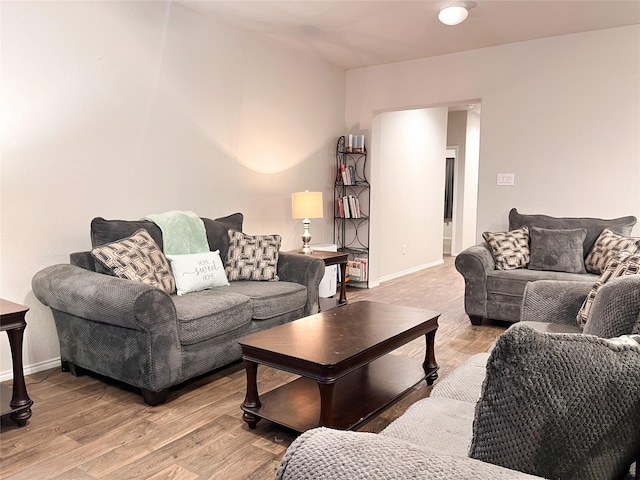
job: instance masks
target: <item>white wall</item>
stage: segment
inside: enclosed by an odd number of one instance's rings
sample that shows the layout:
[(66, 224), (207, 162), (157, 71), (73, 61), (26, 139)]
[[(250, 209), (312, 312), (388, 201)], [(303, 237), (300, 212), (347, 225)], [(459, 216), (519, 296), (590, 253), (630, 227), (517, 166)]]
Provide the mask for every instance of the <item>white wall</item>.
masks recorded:
[[(482, 126), (480, 136), (477, 241), (482, 230), (502, 230), (508, 226), (507, 213), (513, 206), (525, 213), (544, 213), (550, 215), (613, 217), (625, 215), (640, 215), (640, 25), (562, 36), (383, 66), (347, 71), (346, 124), (367, 132), (378, 112), (429, 106), (457, 104), (480, 100), (482, 104)], [(515, 173), (515, 185), (511, 187), (496, 187), (496, 173)], [(635, 226), (634, 235), (640, 233), (640, 226)]]
[(455, 255), (476, 242), (477, 197), (478, 185), (480, 118), (476, 112), (466, 111), (451, 111), (448, 116), (447, 137), (447, 145), (456, 146), (458, 151), (456, 162), (454, 198), (454, 222), (455, 230), (452, 241), (451, 254)]
[(379, 139), (371, 152), (372, 170), (372, 198), (374, 206), (371, 218), (371, 260), (370, 283), (386, 280), (431, 265), (442, 262), (443, 221), (447, 119), (447, 107), (382, 113), (374, 121), (373, 137)]
[[(51, 2), (1, 2), (2, 90), (0, 297), (29, 306), (24, 353), (26, 373), (57, 364), (59, 352), (52, 314), (33, 297), (30, 285), (32, 276), (44, 266), (67, 262), (70, 252), (90, 249), (89, 222), (94, 217), (134, 219), (173, 209), (191, 210), (211, 218), (239, 211), (244, 212), (246, 233), (281, 233), (284, 249), (298, 248), (302, 227), (299, 221), (291, 219), (290, 192), (307, 189), (324, 191), (326, 200), (325, 221), (313, 220), (312, 231), (315, 244), (332, 241), (332, 205), (335, 141), (344, 131), (345, 71), (227, 27), (172, 2)], [(0, 356), (0, 381), (10, 378), (11, 364), (5, 335)]]
[(462, 215), (462, 221), (459, 223), (462, 229), (461, 234), (456, 237), (456, 243), (454, 253), (456, 254), (477, 243), (476, 236), (478, 205), (478, 189), (479, 175), (481, 122), (480, 115), (475, 112), (467, 112), (465, 144), (464, 181), (464, 191), (462, 194), (462, 200), (457, 203), (461, 205)]

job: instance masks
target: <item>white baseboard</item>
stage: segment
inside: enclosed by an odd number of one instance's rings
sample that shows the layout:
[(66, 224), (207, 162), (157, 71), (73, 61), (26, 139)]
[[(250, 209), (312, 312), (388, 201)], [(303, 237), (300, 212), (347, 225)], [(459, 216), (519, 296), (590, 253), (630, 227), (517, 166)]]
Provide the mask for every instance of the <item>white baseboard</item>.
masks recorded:
[[(22, 367), (25, 376), (36, 373), (53, 368), (60, 367), (60, 357), (35, 364)], [(0, 372), (0, 382), (8, 381), (13, 380), (13, 373), (11, 369), (7, 371)]]
[(443, 264), (445, 262), (441, 259), (429, 263), (418, 266), (402, 271), (392, 274), (381, 277), (378, 279), (378, 283), (383, 283), (383, 282), (395, 279), (413, 273), (429, 268), (439, 265)]

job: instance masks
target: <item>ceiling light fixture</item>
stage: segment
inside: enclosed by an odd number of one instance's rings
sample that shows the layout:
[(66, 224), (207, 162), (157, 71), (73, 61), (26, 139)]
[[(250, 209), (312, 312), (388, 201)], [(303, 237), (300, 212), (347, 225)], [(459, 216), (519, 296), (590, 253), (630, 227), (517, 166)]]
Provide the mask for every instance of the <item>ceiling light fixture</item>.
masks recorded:
[(462, 23), (468, 17), (468, 10), (476, 6), (475, 2), (449, 2), (442, 6), (438, 15), (439, 20), (444, 24), (452, 26)]

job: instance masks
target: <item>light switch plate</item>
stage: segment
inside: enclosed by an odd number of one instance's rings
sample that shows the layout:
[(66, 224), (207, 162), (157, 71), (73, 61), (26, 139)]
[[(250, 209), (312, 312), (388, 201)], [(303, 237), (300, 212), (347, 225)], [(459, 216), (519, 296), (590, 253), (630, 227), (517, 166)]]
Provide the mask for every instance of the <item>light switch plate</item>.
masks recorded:
[(511, 173), (498, 173), (497, 176), (497, 185), (502, 186), (513, 186), (514, 184), (515, 178), (515, 174)]

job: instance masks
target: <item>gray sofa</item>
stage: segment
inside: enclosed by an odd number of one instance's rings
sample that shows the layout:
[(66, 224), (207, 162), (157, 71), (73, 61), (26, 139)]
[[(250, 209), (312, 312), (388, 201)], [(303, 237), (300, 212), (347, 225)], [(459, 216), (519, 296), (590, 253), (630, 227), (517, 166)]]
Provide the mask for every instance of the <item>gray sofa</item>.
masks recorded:
[[(383, 480), (428, 479), (439, 480), (474, 479), (511, 480), (541, 478), (588, 480), (631, 479), (640, 456), (640, 336), (623, 334), (640, 333), (640, 275), (629, 275), (603, 285), (584, 328), (586, 332), (605, 332), (616, 338), (608, 339), (582, 332), (575, 322), (576, 313), (586, 294), (580, 282), (539, 281), (527, 284), (523, 306), (523, 317), (534, 321), (523, 321), (512, 326), (498, 338), (491, 351), (473, 356), (435, 385), (429, 397), (417, 402), (379, 434), (341, 431), (324, 428), (309, 430), (296, 439), (287, 450), (277, 471), (277, 480), (312, 478), (316, 480)], [(557, 325), (546, 320), (561, 321)]]
[[(78, 375), (87, 370), (141, 389), (144, 400), (151, 406), (166, 401), (170, 387), (241, 359), (241, 349), (237, 341), (242, 336), (318, 312), (318, 290), (325, 268), (323, 260), (280, 251), (277, 266), (278, 281), (233, 281), (230, 285), (179, 295), (169, 294), (158, 288), (108, 274), (89, 252), (71, 253), (71, 263), (50, 266), (37, 273), (32, 280), (33, 292), (40, 301), (52, 309), (59, 339), (62, 369)], [(143, 227), (162, 249), (162, 231), (155, 223), (148, 221), (127, 221), (96, 218), (91, 222), (91, 239), (94, 248), (129, 236)], [(238, 213), (214, 220), (202, 218), (211, 251), (219, 250), (222, 259), (226, 258), (229, 242), (228, 229), (242, 231), (243, 215)]]
[[(522, 296), (527, 283), (538, 280), (561, 280), (583, 282), (591, 285), (598, 280), (599, 275), (584, 271), (580, 273), (527, 268), (520, 268), (509, 270), (497, 269), (495, 260), (487, 243), (483, 243), (467, 248), (456, 257), (455, 266), (465, 279), (465, 293), (464, 300), (465, 310), (472, 324), (477, 325), (481, 324), (484, 318), (514, 322), (519, 321)], [(542, 215), (521, 214), (514, 208), (509, 213), (509, 232), (524, 226), (555, 230), (586, 229), (581, 254), (586, 258), (600, 234), (606, 228), (625, 236), (629, 236), (637, 220), (633, 215), (614, 219), (582, 218), (559, 218)], [(558, 246), (551, 242), (547, 252), (549, 256), (557, 257), (559, 252), (551, 251), (553, 247), (566, 248), (566, 246)]]

